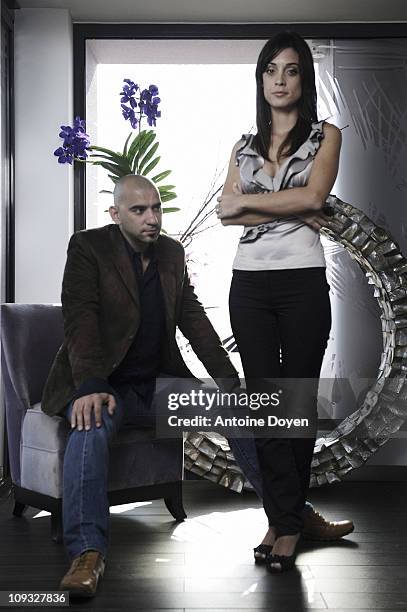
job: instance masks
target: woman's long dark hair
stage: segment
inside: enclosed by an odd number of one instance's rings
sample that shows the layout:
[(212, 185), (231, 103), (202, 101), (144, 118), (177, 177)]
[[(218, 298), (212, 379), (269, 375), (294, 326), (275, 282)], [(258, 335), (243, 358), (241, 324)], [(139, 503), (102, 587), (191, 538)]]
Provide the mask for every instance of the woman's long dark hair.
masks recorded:
[(269, 150), (271, 142), (271, 109), (264, 97), (263, 84), (263, 75), (268, 65), (283, 49), (292, 48), (299, 54), (299, 69), (301, 81), (302, 95), (298, 102), (298, 118), (296, 124), (287, 135), (284, 141), (280, 146), (277, 153), (277, 161), (286, 146), (290, 146), (287, 155), (293, 154), (303, 143), (308, 138), (311, 128), (311, 123), (317, 121), (317, 97), (315, 81), (315, 74), (311, 50), (303, 38), (294, 31), (286, 30), (276, 34), (265, 44), (259, 56), (256, 69), (256, 84), (257, 88), (256, 105), (256, 113), (257, 133), (253, 140), (254, 147), (262, 157), (269, 160)]

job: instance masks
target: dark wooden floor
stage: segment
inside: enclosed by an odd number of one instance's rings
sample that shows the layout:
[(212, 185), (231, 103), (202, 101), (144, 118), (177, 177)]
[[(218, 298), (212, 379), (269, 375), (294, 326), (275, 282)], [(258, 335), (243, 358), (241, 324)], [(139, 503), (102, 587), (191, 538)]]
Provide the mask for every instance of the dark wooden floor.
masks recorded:
[[(105, 575), (97, 597), (84, 603), (71, 603), (71, 609), (108, 611), (119, 610), (214, 611), (264, 608), (278, 612), (300, 612), (305, 609), (338, 611), (407, 610), (407, 483), (345, 483), (311, 491), (310, 498), (328, 518), (352, 518), (356, 526), (355, 532), (340, 542), (325, 546), (302, 541), (297, 561), (298, 569), (283, 575), (271, 575), (252, 562), (252, 547), (258, 543), (265, 527), (264, 515), (254, 494), (238, 495), (211, 483), (190, 481), (185, 483), (184, 498), (188, 520), (181, 524), (175, 524), (160, 500), (116, 513), (121, 508), (112, 508), (110, 549)], [(53, 543), (49, 536), (49, 517), (35, 517), (38, 512), (31, 508), (23, 519), (11, 517), (12, 504), (9, 500), (0, 504), (0, 590), (55, 590), (68, 565), (63, 547)]]

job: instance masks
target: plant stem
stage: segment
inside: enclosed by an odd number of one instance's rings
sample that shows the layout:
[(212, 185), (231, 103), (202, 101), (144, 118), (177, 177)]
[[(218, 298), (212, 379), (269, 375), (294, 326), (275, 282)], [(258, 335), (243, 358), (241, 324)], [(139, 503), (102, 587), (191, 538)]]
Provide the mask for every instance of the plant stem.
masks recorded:
[(213, 199), (222, 189), (223, 185), (220, 185), (218, 188), (208, 195), (204, 202), (188, 226), (179, 239), (182, 244), (189, 239), (191, 239), (196, 231), (206, 220), (214, 211), (214, 208), (210, 209), (211, 210), (205, 212), (203, 216), (202, 215), (209, 205)]

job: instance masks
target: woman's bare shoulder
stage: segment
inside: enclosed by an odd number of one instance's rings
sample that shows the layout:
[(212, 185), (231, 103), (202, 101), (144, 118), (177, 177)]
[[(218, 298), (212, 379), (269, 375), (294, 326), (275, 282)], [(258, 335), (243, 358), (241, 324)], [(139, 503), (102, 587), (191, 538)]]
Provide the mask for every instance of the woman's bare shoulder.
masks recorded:
[(342, 134), (340, 129), (336, 126), (326, 121), (324, 121), (323, 126), (322, 125), (323, 129), (324, 136), (329, 138), (330, 139), (335, 139), (340, 141), (342, 137)]
[(239, 139), (233, 146), (231, 153), (231, 157), (234, 158), (235, 158), (237, 152), (241, 146), (241, 139)]

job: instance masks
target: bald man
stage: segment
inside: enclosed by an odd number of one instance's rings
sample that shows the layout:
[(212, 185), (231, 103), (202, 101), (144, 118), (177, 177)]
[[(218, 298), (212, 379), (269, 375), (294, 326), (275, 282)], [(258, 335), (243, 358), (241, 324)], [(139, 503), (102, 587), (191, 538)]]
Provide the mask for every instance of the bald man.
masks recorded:
[(107, 498), (108, 448), (110, 439), (126, 423), (136, 422), (140, 415), (148, 415), (154, 392), (156, 376), (160, 372), (176, 377), (193, 378), (182, 358), (175, 339), (177, 325), (189, 341), (193, 349), (214, 379), (230, 379), (231, 386), (239, 384), (238, 375), (196, 296), (188, 278), (183, 247), (178, 241), (160, 234), (162, 215), (160, 196), (154, 184), (143, 176), (128, 175), (118, 181), (114, 190), (114, 203), (109, 210), (113, 223), (104, 227), (76, 232), (70, 240), (62, 288), (62, 300), (65, 340), (55, 360), (44, 391), (41, 409), (49, 415), (62, 414), (68, 419), (71, 429), (64, 457), (63, 486), (63, 522), (64, 542), (72, 565), (62, 580), (60, 588), (78, 596), (93, 596), (104, 570), (108, 536), (109, 507)]

